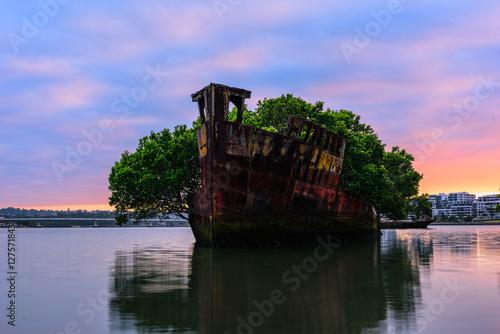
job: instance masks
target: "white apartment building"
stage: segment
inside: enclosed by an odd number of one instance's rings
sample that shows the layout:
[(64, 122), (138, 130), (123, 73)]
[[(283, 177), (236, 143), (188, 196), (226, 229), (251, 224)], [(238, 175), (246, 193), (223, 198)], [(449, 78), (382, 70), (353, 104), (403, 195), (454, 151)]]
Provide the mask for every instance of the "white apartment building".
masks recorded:
[(439, 216), (443, 215), (450, 216), (451, 214), (451, 210), (449, 209), (434, 209), (433, 207), (433, 216)]
[(450, 215), (450, 211), (447, 204), (448, 204), (448, 195), (444, 194), (445, 193), (441, 193), (437, 195), (429, 195), (429, 200), (432, 204), (432, 215), (434, 216), (438, 216), (443, 214), (448, 216)]
[(466, 192), (462, 192), (458, 193), (451, 193), (448, 195), (441, 193), (437, 195), (429, 195), (429, 200), (433, 206), (433, 216), (447, 215), (460, 216), (469, 216), (476, 217), (479, 219), (500, 219), (500, 212), (495, 212), (495, 208), (500, 204), (500, 199), (497, 194), (481, 196), (476, 199), (475, 194), (470, 194)]
[(448, 201), (451, 202), (465, 202), (474, 201), (476, 198), (475, 194), (470, 194), (466, 192), (460, 192), (458, 193), (450, 193), (447, 197)]
[(455, 202), (451, 204), (450, 209), (450, 215), (456, 216), (460, 217), (461, 215), (462, 217), (469, 216), (473, 216), (474, 214), (473, 205), (474, 201), (470, 201), (466, 202)]
[(500, 219), (500, 212), (495, 212), (495, 208), (500, 204), (500, 198), (496, 195), (486, 195), (478, 198), (474, 203), (474, 209), (475, 213), (478, 218), (489, 219)]

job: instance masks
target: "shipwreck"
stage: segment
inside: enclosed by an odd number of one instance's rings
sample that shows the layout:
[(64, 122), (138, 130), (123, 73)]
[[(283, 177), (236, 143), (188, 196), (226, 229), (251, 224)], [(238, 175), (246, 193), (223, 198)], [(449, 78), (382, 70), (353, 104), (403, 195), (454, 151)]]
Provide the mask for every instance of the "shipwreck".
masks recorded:
[[(200, 154), (201, 187), (189, 203), (189, 222), (198, 244), (216, 246), (270, 244), (313, 241), (320, 237), (329, 237), (345, 240), (374, 237), (380, 235), (380, 227), (375, 208), (366, 199), (347, 193), (338, 187), (346, 143), (345, 139), (303, 118), (290, 117), (286, 136), (242, 124), (244, 100), (251, 97), (251, 91), (212, 83), (192, 95), (192, 100), (197, 103), (202, 124), (197, 130), (197, 137)], [(228, 120), (231, 102), (237, 109), (237, 116), (234, 122)]]

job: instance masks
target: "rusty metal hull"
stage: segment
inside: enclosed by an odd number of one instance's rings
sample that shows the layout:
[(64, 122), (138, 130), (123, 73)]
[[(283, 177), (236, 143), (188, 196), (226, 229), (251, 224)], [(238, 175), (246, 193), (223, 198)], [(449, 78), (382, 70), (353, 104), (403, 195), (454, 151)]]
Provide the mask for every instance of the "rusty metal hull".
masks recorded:
[(368, 214), (364, 216), (360, 215), (349, 217), (321, 217), (306, 212), (294, 214), (284, 214), (280, 213), (247, 215), (237, 214), (224, 214), (211, 217), (199, 215), (190, 215), (190, 224), (198, 244), (202, 245), (223, 247), (224, 246), (259, 245), (275, 245), (283, 243), (314, 242), (320, 237), (325, 238), (329, 237), (339, 240), (351, 240), (373, 238), (379, 235), (376, 225), (376, 219)]
[[(301, 118), (290, 118), (287, 136), (244, 125), (238, 122), (230, 122), (225, 119), (223, 111), (217, 116), (217, 107), (197, 130), (201, 169), (202, 187), (191, 201), (189, 219), (197, 243), (214, 246), (253, 244), (270, 244), (314, 240), (319, 236), (329, 236), (341, 239), (352, 239), (373, 237), (379, 234), (379, 225), (376, 212), (370, 203), (363, 199), (346, 193), (338, 187), (345, 146), (345, 139)], [(226, 86), (216, 85), (205, 88), (204, 103), (209, 106), (217, 105), (217, 93), (225, 101), (229, 100)]]
[(434, 217), (433, 218), (429, 218), (409, 221), (405, 220), (388, 221), (384, 221), (380, 223), (380, 228), (383, 229), (407, 229), (422, 228), (426, 228), (432, 223), (436, 220)]

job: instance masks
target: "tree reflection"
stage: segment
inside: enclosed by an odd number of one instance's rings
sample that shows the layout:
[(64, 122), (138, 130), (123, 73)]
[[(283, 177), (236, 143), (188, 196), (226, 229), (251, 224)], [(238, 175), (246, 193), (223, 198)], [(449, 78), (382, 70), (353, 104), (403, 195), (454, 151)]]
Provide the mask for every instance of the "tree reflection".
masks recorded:
[(153, 328), (174, 327), (181, 330), (190, 330), (197, 317), (192, 311), (195, 304), (190, 298), (188, 285), (190, 272), (189, 261), (190, 251), (177, 251), (155, 248), (135, 248), (132, 252), (118, 251), (115, 258), (115, 265), (112, 271), (110, 292), (112, 296), (110, 299), (111, 329), (120, 332), (136, 327), (141, 332), (147, 332)]
[[(118, 331), (135, 329), (140, 332), (213, 333), (360, 333), (369, 331), (382, 332), (394, 318), (397, 327), (408, 328), (414, 323), (416, 309), (421, 297), (418, 261), (423, 262), (433, 249), (420, 244), (410, 252), (396, 233), (383, 237), (381, 246), (380, 240), (376, 240), (345, 244), (330, 249), (322, 244), (252, 249), (247, 248), (227, 249), (216, 249), (197, 247), (181, 250), (137, 248), (130, 252), (117, 252), (110, 287), (112, 294), (110, 301), (111, 327)], [(420, 259), (415, 262), (415, 255)]]
[(416, 323), (416, 312), (418, 307), (422, 301), (422, 297), (420, 279), (420, 273), (421, 269), (428, 270), (432, 259), (433, 249), (432, 240), (421, 236), (414, 238), (412, 233), (404, 232), (399, 233), (395, 230), (385, 230), (382, 239), (383, 248), (382, 253), (381, 269), (385, 294), (393, 321), (392, 326), (396, 326), (396, 332), (408, 332), (409, 328)]

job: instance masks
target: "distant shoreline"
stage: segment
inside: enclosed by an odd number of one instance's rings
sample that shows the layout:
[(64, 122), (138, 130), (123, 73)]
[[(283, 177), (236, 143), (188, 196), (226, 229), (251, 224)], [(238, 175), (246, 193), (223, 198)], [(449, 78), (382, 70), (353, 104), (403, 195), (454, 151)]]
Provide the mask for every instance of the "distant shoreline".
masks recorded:
[[(14, 224), (20, 228), (102, 228), (111, 228), (120, 227), (116, 223), (116, 218), (5, 218), (0, 220), (0, 227), (6, 227), (9, 225)], [(136, 224), (131, 221), (121, 227), (167, 227), (189, 226), (188, 222), (180, 219), (152, 219), (141, 221)]]
[[(186, 227), (190, 227), (187, 223), (186, 225), (174, 225), (170, 226), (154, 225), (140, 225), (108, 226), (34, 226), (16, 225), (15, 228), (39, 229), (61, 229), (65, 228), (74, 229), (90, 229), (95, 228), (106, 229), (113, 228), (111, 229), (118, 228), (167, 228)], [(0, 229), (9, 228), (9, 224), (4, 226), (0, 225)]]
[(500, 221), (480, 221), (478, 222), (434, 222), (429, 225), (430, 226), (437, 226), (439, 225), (443, 226), (447, 225), (460, 226), (467, 226), (496, 225), (500, 225)]

